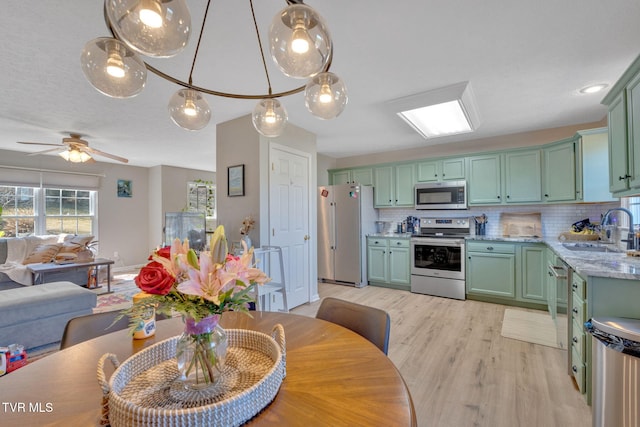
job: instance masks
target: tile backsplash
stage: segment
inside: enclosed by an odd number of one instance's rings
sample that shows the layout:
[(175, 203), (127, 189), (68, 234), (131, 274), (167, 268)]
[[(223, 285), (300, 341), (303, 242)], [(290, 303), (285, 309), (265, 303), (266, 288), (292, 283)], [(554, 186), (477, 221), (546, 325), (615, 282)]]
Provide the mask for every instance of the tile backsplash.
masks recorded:
[(541, 212), (543, 236), (546, 239), (556, 238), (559, 234), (570, 230), (570, 225), (582, 219), (589, 218), (591, 222), (600, 222), (601, 216), (609, 209), (621, 206), (617, 201), (608, 203), (561, 204), (545, 205), (508, 206), (494, 206), (472, 207), (467, 210), (424, 210), (389, 208), (379, 210), (379, 220), (388, 221), (395, 223), (403, 221), (408, 216), (425, 217), (434, 216), (472, 217), (486, 214), (488, 219), (486, 235), (502, 235), (502, 227), (500, 220), (501, 212), (524, 213)]

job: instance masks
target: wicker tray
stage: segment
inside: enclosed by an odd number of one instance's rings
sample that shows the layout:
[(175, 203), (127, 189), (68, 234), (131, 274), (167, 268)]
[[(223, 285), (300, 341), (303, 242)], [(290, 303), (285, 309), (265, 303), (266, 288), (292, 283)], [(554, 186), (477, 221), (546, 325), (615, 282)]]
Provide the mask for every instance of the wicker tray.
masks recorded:
[[(120, 364), (112, 353), (104, 354), (98, 362), (98, 379), (104, 394), (102, 423), (114, 426), (148, 426), (155, 425), (178, 426), (197, 425), (218, 426), (238, 426), (252, 418), (274, 399), (286, 374), (286, 358), (284, 328), (278, 324), (273, 328), (272, 336), (250, 330), (226, 329), (229, 346), (221, 380), (213, 389), (206, 392), (186, 391), (176, 385), (178, 373), (175, 357), (178, 337), (167, 339), (137, 353)], [(117, 368), (107, 383), (105, 378), (104, 363), (108, 358)]]

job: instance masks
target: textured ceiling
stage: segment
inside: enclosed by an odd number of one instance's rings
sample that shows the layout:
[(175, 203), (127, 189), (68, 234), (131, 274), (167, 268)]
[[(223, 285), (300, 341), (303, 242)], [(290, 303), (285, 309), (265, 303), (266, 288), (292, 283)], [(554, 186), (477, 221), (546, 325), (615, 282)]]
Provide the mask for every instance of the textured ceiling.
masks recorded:
[[(606, 92), (584, 96), (576, 91), (587, 84), (603, 82), (613, 84), (640, 52), (640, 1), (564, 0), (513, 1), (495, 0), (461, 0), (445, 2), (429, 0), (381, 1), (307, 0), (326, 19), (333, 37), (335, 52), (331, 70), (346, 80), (350, 100), (344, 113), (332, 121), (317, 120), (305, 108), (302, 93), (282, 99), (292, 123), (317, 134), (319, 153), (339, 157), (495, 136), (597, 121), (607, 114), (600, 102)], [(0, 150), (37, 151), (39, 147), (16, 144), (16, 140), (56, 143), (70, 131), (84, 135), (92, 147), (129, 158), (130, 164), (147, 167), (161, 164), (207, 170), (215, 170), (215, 124), (251, 113), (256, 101), (206, 97), (214, 113), (208, 128), (192, 133), (175, 126), (168, 117), (167, 102), (178, 87), (149, 73), (145, 90), (137, 97), (126, 100), (108, 98), (89, 86), (80, 68), (80, 54), (86, 41), (107, 35), (101, 1), (37, 0), (5, 0), (0, 29), (3, 56), (0, 66), (2, 102), (0, 106)], [(196, 85), (227, 91), (265, 93), (267, 86), (261, 66), (248, 1), (213, 1), (193, 79)], [(384, 107), (389, 100), (468, 80), (474, 92), (482, 122), (476, 133), (430, 141), (426, 141)], [(149, 61), (154, 65), (187, 80), (196, 39), (194, 35), (187, 50), (174, 59)], [(285, 1), (255, 0), (255, 6), (263, 42), (272, 17), (285, 6)], [(288, 90), (305, 82), (285, 78), (270, 64), (270, 74), (274, 91)], [(195, 29), (199, 29), (206, 1), (188, 0)]]

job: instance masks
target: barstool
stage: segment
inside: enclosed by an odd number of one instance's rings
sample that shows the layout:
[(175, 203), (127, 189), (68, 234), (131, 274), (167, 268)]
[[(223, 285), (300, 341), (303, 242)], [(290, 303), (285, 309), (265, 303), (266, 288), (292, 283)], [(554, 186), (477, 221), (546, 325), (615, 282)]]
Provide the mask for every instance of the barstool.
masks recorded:
[[(256, 286), (256, 311), (267, 311), (288, 312), (286, 284), (282, 251), (281, 247), (277, 246), (262, 246), (254, 250), (254, 263), (259, 262), (257, 267), (263, 270), (273, 280), (265, 284)], [(277, 256), (280, 273), (278, 280), (273, 279), (271, 272), (271, 255)], [(283, 302), (280, 304), (276, 304), (276, 297)]]

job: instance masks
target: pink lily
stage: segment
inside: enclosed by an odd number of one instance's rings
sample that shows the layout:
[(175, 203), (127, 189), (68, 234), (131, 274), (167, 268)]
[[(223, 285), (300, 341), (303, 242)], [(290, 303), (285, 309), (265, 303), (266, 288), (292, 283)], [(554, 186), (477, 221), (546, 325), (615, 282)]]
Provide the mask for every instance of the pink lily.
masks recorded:
[(203, 253), (200, 258), (200, 270), (193, 268), (189, 268), (188, 273), (189, 278), (178, 285), (177, 290), (185, 294), (199, 296), (216, 304), (220, 304), (219, 297), (225, 286), (232, 282), (233, 278), (229, 277), (223, 273), (220, 264), (215, 264), (207, 254)]

